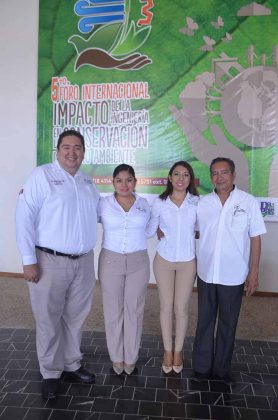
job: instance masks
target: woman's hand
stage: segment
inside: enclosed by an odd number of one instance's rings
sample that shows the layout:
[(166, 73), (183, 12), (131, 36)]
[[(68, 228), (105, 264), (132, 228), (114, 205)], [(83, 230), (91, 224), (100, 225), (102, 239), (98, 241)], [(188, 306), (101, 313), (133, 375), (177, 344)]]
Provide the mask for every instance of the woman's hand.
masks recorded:
[(165, 236), (163, 231), (158, 227), (156, 234), (157, 232), (157, 236), (158, 240), (160, 240)]

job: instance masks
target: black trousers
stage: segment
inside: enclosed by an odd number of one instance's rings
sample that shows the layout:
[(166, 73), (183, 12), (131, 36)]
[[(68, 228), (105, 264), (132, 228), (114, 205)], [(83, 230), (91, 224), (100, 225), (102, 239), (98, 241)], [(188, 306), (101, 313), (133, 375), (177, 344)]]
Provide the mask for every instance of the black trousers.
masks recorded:
[[(196, 333), (193, 350), (192, 361), (194, 371), (206, 374), (211, 374), (213, 373), (222, 377), (231, 371), (231, 363), (234, 347), (235, 335), (242, 299), (244, 284), (236, 286), (228, 286), (203, 282), (198, 276), (198, 319)], [(216, 330), (216, 340), (214, 340), (215, 328)]]

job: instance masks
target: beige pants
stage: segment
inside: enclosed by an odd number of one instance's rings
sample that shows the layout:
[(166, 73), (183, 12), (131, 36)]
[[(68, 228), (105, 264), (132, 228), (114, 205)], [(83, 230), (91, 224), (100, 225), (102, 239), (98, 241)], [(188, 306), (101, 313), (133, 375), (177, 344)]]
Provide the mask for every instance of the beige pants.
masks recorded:
[(45, 378), (59, 378), (63, 371), (73, 371), (79, 369), (82, 356), (80, 349), (82, 326), (91, 308), (93, 289), (95, 284), (94, 263), (94, 255), (93, 251), (77, 259), (70, 259), (66, 257), (56, 256), (37, 250), (37, 255), (40, 272), (40, 279), (38, 283), (28, 283), (32, 308), (36, 324), (36, 339), (37, 351), (41, 374)]
[(125, 361), (128, 364), (134, 364), (137, 360), (142, 332), (144, 308), (146, 291), (150, 273), (149, 266), (149, 258), (146, 250), (136, 252), (129, 254), (122, 254), (102, 249), (99, 258), (99, 270), (98, 277), (101, 284), (107, 345), (110, 357), (113, 363)]
[(189, 302), (196, 275), (196, 259), (186, 262), (170, 262), (164, 259), (157, 253), (156, 254), (153, 266), (156, 280), (158, 287), (160, 302), (160, 319), (162, 335), (164, 347), (165, 351), (171, 351), (173, 346), (172, 340), (173, 310), (175, 314), (176, 328), (174, 351), (178, 351), (182, 350), (188, 322)]

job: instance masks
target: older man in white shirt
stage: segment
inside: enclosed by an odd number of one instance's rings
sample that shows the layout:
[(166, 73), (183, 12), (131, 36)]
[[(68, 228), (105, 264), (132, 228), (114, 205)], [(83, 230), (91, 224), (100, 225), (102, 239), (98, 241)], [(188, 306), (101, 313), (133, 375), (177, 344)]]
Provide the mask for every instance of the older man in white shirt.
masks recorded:
[(90, 310), (95, 282), (93, 249), (96, 243), (97, 221), (97, 209), (99, 194), (92, 180), (79, 170), (84, 157), (85, 148), (83, 136), (78, 131), (68, 130), (59, 135), (57, 147), (57, 161), (35, 168), (19, 196), (16, 215), (17, 243), (22, 257), (24, 276), (28, 283), (32, 308), (36, 323), (36, 342), (40, 371), (43, 377), (42, 394), (44, 398), (56, 398), (58, 391), (59, 380), (62, 374), (72, 381), (94, 383), (94, 376), (81, 366), (82, 355), (80, 351), (81, 332), (83, 324)]
[[(244, 285), (246, 286), (246, 295), (250, 296), (255, 292), (258, 286), (259, 263), (261, 248), (261, 242), (260, 235), (266, 232), (264, 222), (256, 199), (249, 194), (238, 189), (234, 184), (235, 176), (235, 166), (232, 160), (220, 157), (213, 160), (210, 166), (211, 177), (215, 190), (201, 199), (197, 209), (197, 217), (200, 234), (197, 256), (198, 292), (198, 320), (193, 352), (193, 367), (196, 379), (201, 380), (213, 377), (222, 380), (227, 383), (232, 383), (234, 380), (231, 374), (231, 364), (237, 323), (239, 315)], [(217, 317), (218, 319), (215, 342), (214, 336)]]

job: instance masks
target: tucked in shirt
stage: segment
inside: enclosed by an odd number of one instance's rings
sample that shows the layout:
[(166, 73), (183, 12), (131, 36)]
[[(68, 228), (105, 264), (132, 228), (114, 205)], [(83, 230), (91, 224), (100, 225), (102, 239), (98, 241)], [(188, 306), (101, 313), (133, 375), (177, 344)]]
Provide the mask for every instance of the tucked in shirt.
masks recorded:
[(102, 247), (108, 250), (120, 253), (130, 253), (146, 249), (147, 245), (146, 226), (150, 217), (150, 209), (147, 200), (135, 194), (135, 201), (131, 208), (126, 213), (117, 201), (114, 194), (106, 197), (101, 197), (98, 210), (99, 220), (102, 224), (103, 228), (103, 236)]
[(169, 197), (165, 200), (162, 200), (158, 197), (154, 202), (152, 208), (150, 221), (147, 228), (147, 233), (149, 237), (153, 236), (156, 232), (158, 227), (163, 231), (164, 237), (159, 242), (157, 246), (157, 251), (161, 257), (170, 262), (180, 262), (189, 261), (195, 258), (195, 234), (196, 212), (199, 197), (193, 195), (188, 192), (181, 206), (179, 208)]
[(97, 207), (99, 199), (99, 194), (93, 181), (80, 170), (73, 177), (60, 166), (57, 162), (36, 167), (31, 174), (18, 198), (16, 214), (17, 241), (24, 265), (33, 264), (37, 262), (35, 250), (35, 245), (44, 247), (68, 254), (80, 254), (88, 252), (95, 246), (97, 237)]
[(197, 271), (200, 278), (207, 283), (213, 283), (227, 285), (238, 285), (243, 283), (246, 279), (249, 269), (250, 247), (250, 238), (258, 236), (266, 232), (265, 225), (257, 201), (252, 195), (240, 190), (235, 187), (226, 201), (223, 206), (215, 191), (209, 194), (200, 199), (197, 210), (197, 217), (200, 233), (200, 237), (197, 249)]

